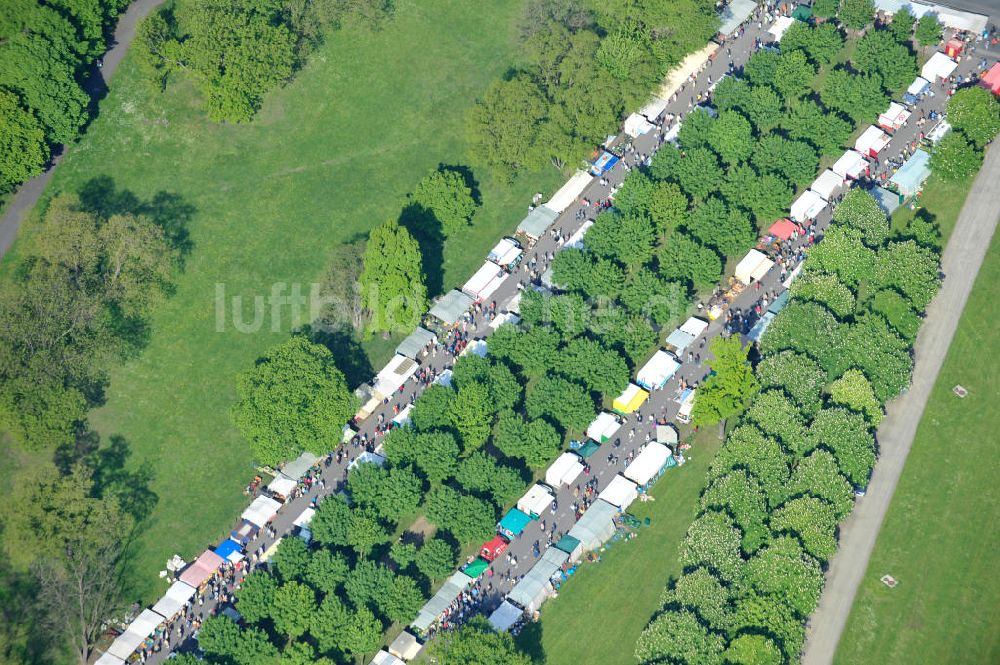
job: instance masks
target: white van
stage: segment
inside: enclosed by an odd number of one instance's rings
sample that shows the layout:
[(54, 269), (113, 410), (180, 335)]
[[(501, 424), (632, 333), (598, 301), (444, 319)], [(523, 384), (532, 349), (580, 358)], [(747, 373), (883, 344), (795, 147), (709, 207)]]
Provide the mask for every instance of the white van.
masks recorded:
[(693, 409), (695, 398), (695, 389), (687, 388), (681, 398), (681, 403), (676, 418), (677, 421), (684, 424), (690, 423), (691, 417), (691, 413)]

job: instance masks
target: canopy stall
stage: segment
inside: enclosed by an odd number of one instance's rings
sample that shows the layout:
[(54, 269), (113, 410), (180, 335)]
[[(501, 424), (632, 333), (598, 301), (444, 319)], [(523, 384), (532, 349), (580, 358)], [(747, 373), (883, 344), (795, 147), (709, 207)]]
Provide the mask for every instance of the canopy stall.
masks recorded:
[(473, 298), (474, 302), (480, 302), (490, 297), (510, 275), (499, 266), (491, 261), (486, 261), (481, 267), (462, 287), (463, 292)]
[(595, 441), (601, 443), (608, 441), (618, 430), (621, 426), (621, 422), (614, 414), (607, 412), (601, 412), (593, 422), (589, 426), (586, 431), (586, 436)]
[(772, 26), (768, 29), (768, 33), (771, 34), (776, 42), (780, 42), (784, 34), (793, 23), (795, 19), (789, 16), (778, 16), (775, 20)]
[(656, 127), (646, 117), (638, 113), (632, 113), (626, 119), (624, 123), (624, 132), (629, 136), (636, 138), (649, 132)]
[(396, 348), (396, 354), (404, 356), (411, 359), (416, 360), (422, 351), (437, 340), (436, 334), (422, 327), (417, 327), (414, 331), (401, 342)]
[(790, 210), (790, 215), (793, 220), (802, 223), (815, 219), (817, 215), (825, 209), (829, 203), (817, 193), (812, 190), (807, 190), (800, 195), (796, 201), (792, 203)]
[(945, 44), (944, 51), (947, 56), (951, 58), (955, 58), (961, 54), (964, 49), (965, 43), (961, 39), (954, 37)]
[(258, 496), (242, 514), (241, 518), (259, 527), (263, 527), (273, 519), (281, 506), (279, 502), (269, 497), (263, 496)]
[(471, 562), (462, 567), (461, 571), (472, 579), (476, 579), (482, 575), (489, 567), (489, 562), (481, 558), (477, 557)]
[(508, 268), (516, 263), (523, 253), (519, 243), (514, 239), (505, 237), (492, 249), (488, 255), (488, 260), (504, 268)]
[(466, 313), (473, 304), (473, 300), (466, 294), (456, 289), (454, 289), (443, 295), (428, 313), (448, 325), (453, 325)]
[(223, 558), (211, 550), (206, 550), (181, 574), (179, 579), (194, 588), (199, 588), (214, 575), (217, 570), (223, 565)]
[(293, 526), (304, 527), (309, 525), (315, 514), (315, 508), (306, 507), (293, 522)]
[(668, 101), (658, 96), (654, 96), (647, 104), (638, 111), (638, 114), (642, 116), (651, 122), (655, 123), (664, 112), (668, 105)]
[(923, 77), (917, 76), (907, 89), (903, 97), (904, 103), (912, 106), (916, 104), (922, 95), (927, 91), (930, 86), (930, 82)]
[(612, 409), (621, 414), (628, 414), (633, 412), (641, 406), (649, 397), (649, 393), (633, 383), (629, 383), (625, 390), (613, 402)]
[[(556, 215), (563, 212), (581, 197), (583, 193), (593, 180), (593, 177), (588, 173), (579, 169), (543, 206)], [(550, 222), (555, 221), (555, 216), (553, 216)], [(540, 237), (540, 234), (534, 237)]]
[(890, 179), (890, 183), (894, 184), (900, 193), (905, 196), (912, 196), (921, 190), (924, 182), (932, 172), (929, 165), (931, 155), (922, 149), (917, 149), (903, 165)]
[(520, 535), (532, 520), (531, 516), (517, 508), (511, 508), (500, 521), (498, 525), (498, 530), (509, 538), (514, 538)]
[[(690, 76), (700, 70), (703, 65), (710, 60), (719, 48), (718, 44), (710, 41), (705, 47), (696, 52), (689, 55), (676, 67), (667, 73), (656, 96), (661, 100), (669, 100), (686, 82)], [(666, 108), (665, 101), (662, 109)], [(653, 118), (646, 116), (652, 120)]]
[(893, 132), (903, 127), (912, 113), (902, 105), (896, 102), (891, 102), (887, 110), (878, 116), (878, 126), (888, 131)]
[(379, 650), (373, 657), (369, 665), (405, 665), (404, 661), (384, 650)]
[(395, 638), (388, 648), (389, 653), (406, 661), (413, 660), (422, 651), (422, 646), (419, 642), (416, 637), (407, 631), (403, 631)]
[(572, 563), (577, 561), (580, 557), (582, 553), (582, 546), (580, 540), (570, 535), (564, 535), (553, 547), (567, 553), (568, 557), (568, 561)]
[(638, 496), (638, 487), (634, 482), (620, 475), (615, 475), (609, 484), (599, 493), (598, 498), (604, 500), (623, 511), (625, 511)]
[(498, 632), (505, 632), (509, 630), (523, 617), (523, 610), (505, 599), (504, 602), (489, 616), (488, 620), (492, 627)]
[(492, 319), (489, 324), (490, 328), (494, 330), (505, 324), (509, 323), (515, 325), (521, 321), (520, 317), (512, 312), (502, 312)]
[(596, 177), (601, 177), (614, 168), (616, 164), (620, 161), (618, 156), (608, 151), (603, 151), (594, 161), (590, 169), (590, 174)]
[(392, 422), (395, 426), (402, 427), (411, 424), (411, 415), (414, 404), (407, 404), (403, 409), (392, 418)]
[(891, 216), (901, 204), (901, 196), (896, 192), (891, 191), (880, 186), (871, 188), (869, 192), (877, 202), (879, 206), (887, 216)]
[[(225, 561), (237, 563), (244, 558), (241, 545), (235, 541), (227, 539), (214, 548), (214, 552)], [(165, 614), (163, 616), (169, 616)]]
[(707, 329), (709, 323), (696, 317), (690, 317), (683, 325), (673, 331), (667, 338), (664, 345), (666, 349), (679, 356)]
[(626, 468), (623, 473), (624, 477), (634, 482), (641, 487), (646, 485), (657, 476), (667, 463), (671, 455), (669, 448), (662, 444), (650, 441)]
[(758, 250), (752, 249), (748, 253), (737, 265), (734, 273), (735, 278), (744, 284), (749, 285), (754, 281), (759, 279), (766, 275), (773, 265), (773, 261), (767, 258), (768, 257)]
[(294, 480), (299, 480), (317, 463), (318, 458), (315, 454), (308, 452), (303, 452), (294, 460), (286, 464), (281, 471), (283, 475)]
[[(924, 1), (910, 0), (875, 0), (875, 8), (890, 15), (906, 7), (917, 20), (927, 14), (933, 15), (943, 26), (960, 30), (966, 30), (976, 33), (981, 33), (987, 26), (989, 17), (985, 15), (956, 9)], [(985, 6), (985, 2), (980, 4)]]
[(583, 551), (590, 551), (598, 549), (613, 536), (617, 528), (614, 522), (614, 518), (618, 512), (617, 508), (605, 501), (598, 499), (592, 503), (567, 534), (578, 540)]
[(420, 365), (416, 361), (400, 354), (396, 354), (382, 370), (378, 372), (374, 386), (374, 396), (383, 398), (390, 397), (404, 385), (407, 380), (415, 374)]
[(135, 620), (130, 623), (125, 632), (118, 636), (108, 649), (108, 653), (127, 662), (130, 657), (155, 630), (164, 621), (164, 617), (148, 609), (144, 609)]
[(924, 65), (921, 70), (921, 77), (932, 82), (949, 77), (957, 67), (957, 63), (942, 52), (936, 52), (931, 57)]
[(661, 349), (656, 352), (643, 366), (638, 372), (636, 378), (636, 384), (648, 390), (661, 389), (675, 373), (681, 364), (674, 356)]
[(486, 339), (475, 339), (470, 341), (460, 353), (460, 357), (471, 353), (483, 358), (487, 355), (488, 349), (488, 343)]
[(547, 469), (545, 475), (546, 483), (552, 487), (557, 488), (563, 485), (569, 485), (583, 472), (584, 466), (577, 455), (571, 452), (565, 452)]
[[(375, 452), (366, 451), (362, 453), (348, 464), (348, 471), (361, 464), (375, 464), (379, 466), (384, 466), (386, 462), (386, 458), (382, 455)], [(381, 447), (380, 446), (375, 449), (380, 451)]]
[(296, 481), (281, 474), (279, 474), (268, 484), (267, 488), (273, 497), (283, 502), (286, 500), (297, 485)]
[(656, 442), (662, 445), (671, 446), (676, 446), (679, 440), (679, 434), (675, 426), (669, 425), (657, 425), (656, 430)]
[(517, 228), (517, 232), (524, 235), (533, 240), (536, 240), (541, 237), (558, 216), (559, 212), (545, 205), (534, 207), (523, 220), (519, 224)]
[(519, 499), (516, 505), (519, 510), (528, 515), (537, 518), (549, 508), (554, 498), (550, 490), (546, 487), (540, 484), (534, 484), (526, 494)]
[(1000, 95), (1000, 62), (997, 62), (981, 77), (979, 83), (993, 94), (995, 95)]
[(595, 223), (593, 220), (586, 220), (581, 225), (577, 231), (573, 233), (570, 237), (563, 242), (563, 248), (583, 249), (584, 247), (583, 239), (586, 234)]
[(733, 0), (719, 12), (719, 18), (721, 22), (719, 30), (719, 34), (725, 37), (729, 37), (745, 22), (750, 18), (757, 5), (753, 0)]
[(506, 598), (529, 612), (535, 612), (541, 605), (553, 592), (551, 579), (568, 559), (568, 555), (564, 552), (555, 548), (548, 548), (542, 556), (511, 591)]
[(810, 186), (810, 189), (815, 192), (828, 201), (830, 201), (844, 183), (844, 178), (830, 169), (826, 169)]
[(116, 656), (108, 652), (104, 652), (94, 663), (94, 665), (125, 665), (125, 660)]
[(503, 536), (497, 535), (482, 545), (479, 556), (485, 561), (490, 562), (494, 560), (509, 547), (509, 543)]
[(951, 130), (951, 125), (944, 119), (940, 119), (938, 123), (932, 127), (930, 131), (926, 134), (925, 139), (932, 145), (936, 144)]
[(793, 237), (798, 227), (795, 223), (786, 218), (775, 222), (769, 227), (768, 232), (769, 235), (783, 241), (787, 241)]
[(871, 125), (857, 139), (854, 146), (855, 150), (863, 155), (874, 158), (890, 143), (890, 137), (878, 127)]
[(195, 588), (185, 582), (178, 580), (171, 585), (166, 592), (152, 608), (154, 612), (167, 619), (170, 620), (183, 610), (187, 603), (192, 599), (196, 592)]
[(473, 580), (462, 572), (457, 572), (452, 575), (431, 599), (421, 609), (416, 620), (411, 625), (424, 633), (456, 599)]
[(837, 161), (831, 168), (834, 173), (846, 179), (858, 179), (864, 174), (869, 165), (863, 155), (853, 150), (847, 150)]

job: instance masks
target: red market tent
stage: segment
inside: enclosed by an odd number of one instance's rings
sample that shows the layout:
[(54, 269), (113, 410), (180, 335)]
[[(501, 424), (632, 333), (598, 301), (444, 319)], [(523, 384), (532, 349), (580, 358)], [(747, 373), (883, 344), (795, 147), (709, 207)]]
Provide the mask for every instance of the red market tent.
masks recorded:
[(980, 84), (984, 87), (989, 90), (995, 95), (1000, 95), (1000, 62), (994, 64), (990, 70), (980, 78)]
[(948, 41), (945, 47), (945, 52), (947, 56), (954, 58), (961, 53), (964, 47), (964, 43), (961, 39), (953, 38)]
[(786, 218), (775, 222), (768, 230), (769, 235), (771, 235), (781, 240), (790, 240), (798, 227), (792, 221)]

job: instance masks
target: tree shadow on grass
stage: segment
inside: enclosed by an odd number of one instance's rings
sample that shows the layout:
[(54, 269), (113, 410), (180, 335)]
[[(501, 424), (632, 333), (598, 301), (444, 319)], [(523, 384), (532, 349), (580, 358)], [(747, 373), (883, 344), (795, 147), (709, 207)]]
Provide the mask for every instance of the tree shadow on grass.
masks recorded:
[(453, 164), (455, 165), (442, 164), (438, 165), (438, 170), (442, 172), (454, 172), (461, 176), (465, 184), (471, 191), (471, 195), (477, 206), (482, 206), (482, 198), (478, 180), (475, 177), (471, 168), (465, 165)]
[(375, 372), (363, 348), (351, 330), (342, 328), (338, 329), (329, 329), (306, 326), (302, 332), (311, 342), (325, 346), (330, 350), (334, 357), (338, 368), (344, 373), (349, 387), (351, 391), (371, 379)]
[(543, 665), (546, 661), (546, 657), (542, 641), (543, 628), (541, 622), (528, 622), (523, 627), (516, 639), (517, 644), (531, 659), (533, 665)]
[(153, 195), (151, 199), (142, 202), (132, 191), (117, 188), (113, 178), (106, 175), (92, 178), (83, 185), (78, 193), (82, 209), (97, 214), (105, 219), (115, 214), (129, 214), (146, 216), (162, 229), (165, 237), (178, 256), (178, 263), (182, 266), (193, 248), (193, 243), (189, 236), (188, 224), (197, 210), (195, 206), (185, 201), (180, 195), (162, 190)]
[(405, 206), (400, 214), (399, 222), (414, 238), (420, 246), (423, 271), (426, 277), (426, 284), (429, 298), (433, 298), (443, 292), (444, 238), (441, 223), (431, 210), (412, 202)]

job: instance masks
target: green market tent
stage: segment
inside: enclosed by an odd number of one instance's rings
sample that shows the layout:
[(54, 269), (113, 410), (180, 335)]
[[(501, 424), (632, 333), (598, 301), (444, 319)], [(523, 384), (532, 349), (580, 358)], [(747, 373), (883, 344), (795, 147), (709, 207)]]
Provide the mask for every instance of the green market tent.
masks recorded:
[(559, 213), (543, 204), (534, 208), (522, 221), (517, 227), (517, 231), (526, 235), (534, 239), (540, 238), (545, 232), (548, 227), (555, 221)]
[(462, 592), (472, 581), (471, 577), (460, 571), (453, 574), (438, 591), (425, 605), (420, 611), (417, 618), (410, 624), (420, 632), (425, 632), (458, 597)]
[(428, 345), (436, 341), (436, 335), (423, 327), (418, 327), (396, 347), (396, 353), (407, 357), (416, 360), (421, 351)]
[(490, 563), (481, 558), (476, 558), (474, 561), (465, 566), (462, 572), (466, 575), (473, 579), (477, 578), (485, 572), (489, 566)]
[(811, 19), (812, 15), (811, 8), (803, 5), (798, 5), (792, 13), (792, 18), (796, 19), (800, 21), (807, 22)]
[(600, 445), (593, 441), (588, 441), (576, 452), (584, 459), (588, 458), (595, 453), (600, 449)]
[(442, 296), (438, 302), (431, 308), (430, 315), (434, 316), (446, 324), (450, 325), (456, 323), (461, 317), (473, 304), (473, 299), (464, 293), (455, 288)]
[(556, 548), (568, 554), (571, 561), (576, 561), (581, 553), (582, 549), (580, 540), (570, 535), (564, 535), (555, 545)]

